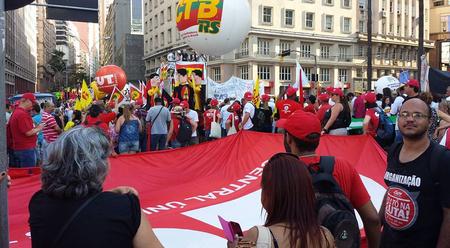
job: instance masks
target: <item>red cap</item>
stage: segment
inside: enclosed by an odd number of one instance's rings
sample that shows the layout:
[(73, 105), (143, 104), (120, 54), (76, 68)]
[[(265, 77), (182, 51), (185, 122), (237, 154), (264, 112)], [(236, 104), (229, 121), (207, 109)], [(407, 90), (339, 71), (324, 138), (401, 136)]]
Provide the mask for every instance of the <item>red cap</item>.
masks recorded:
[(233, 103), (232, 108), (233, 112), (234, 110), (235, 112), (240, 110), (241, 108), (240, 104), (235, 102), (236, 103)]
[(288, 87), (288, 89), (286, 91), (286, 95), (289, 97), (294, 96), (292, 95), (296, 95), (297, 90), (296, 89), (292, 87)]
[(244, 99), (248, 100), (250, 100), (248, 101), (253, 100), (253, 94), (250, 92), (245, 92), (244, 97)]
[(30, 100), (34, 105), (36, 102), (36, 98), (34, 94), (32, 93), (25, 93), (22, 95), (22, 99), (26, 99)]
[(318, 98), (320, 101), (325, 102), (329, 100), (329, 95), (325, 93), (323, 93), (319, 95)]
[(326, 88), (326, 92), (331, 94), (333, 92), (334, 88), (335, 87), (330, 86)]
[(338, 88), (334, 88), (332, 92), (331, 91), (332, 95), (339, 95), (341, 97), (345, 96), (344, 95), (343, 91), (341, 90), (343, 89)]
[(189, 108), (189, 104), (188, 101), (184, 100), (180, 103), (180, 106), (183, 108)]
[(265, 102), (269, 101), (270, 100), (270, 96), (266, 94), (265, 94), (261, 96), (261, 100)]
[(364, 100), (369, 103), (375, 103), (376, 101), (376, 94), (372, 92), (369, 92), (364, 95)]
[(320, 134), (321, 130), (321, 124), (319, 120), (316, 115), (309, 112), (298, 110), (292, 114), (286, 119), (281, 119), (276, 122), (277, 127), (285, 129), (290, 134), (299, 139), (304, 140), (309, 134), (316, 133)]
[(178, 98), (173, 98), (171, 104), (180, 104), (180, 99)]
[(420, 88), (419, 82), (418, 81), (414, 79), (410, 79), (406, 84), (407, 85), (410, 87), (414, 87), (418, 89), (419, 88)]
[(218, 100), (216, 99), (212, 99), (210, 103), (210, 104), (212, 107), (216, 107), (218, 104)]

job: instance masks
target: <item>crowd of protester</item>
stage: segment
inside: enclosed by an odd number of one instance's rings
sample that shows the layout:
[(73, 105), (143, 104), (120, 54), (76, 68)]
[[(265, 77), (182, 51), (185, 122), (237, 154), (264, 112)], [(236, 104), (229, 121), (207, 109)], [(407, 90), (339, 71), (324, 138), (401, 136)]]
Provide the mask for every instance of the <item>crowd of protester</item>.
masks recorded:
[[(64, 247), (120, 247), (162, 247), (147, 220), (140, 210), (137, 193), (133, 188), (121, 187), (102, 193), (102, 184), (108, 172), (107, 157), (119, 154), (131, 154), (142, 151), (184, 147), (232, 135), (241, 130), (283, 133), (286, 152), (274, 155), (264, 167), (261, 184), (261, 203), (267, 214), (264, 225), (254, 227), (233, 242), (228, 243), (228, 247), (360, 247), (360, 237), (353, 209), (360, 215), (369, 247), (450, 247), (450, 180), (450, 150), (438, 144), (450, 126), (450, 88), (446, 97), (419, 92), (419, 83), (412, 79), (394, 92), (387, 88), (382, 94), (357, 92), (345, 94), (341, 88), (330, 88), (305, 98), (306, 105), (299, 102), (296, 89), (289, 87), (276, 98), (262, 94), (260, 106), (255, 107), (253, 94), (247, 91), (242, 99), (226, 99), (221, 103), (216, 99), (208, 99), (202, 111), (192, 110), (192, 103), (175, 97), (167, 106), (163, 98), (156, 97), (152, 107), (130, 102), (118, 106), (117, 102), (106, 104), (102, 101), (94, 102), (86, 112), (74, 110), (70, 102), (56, 104), (48, 102), (38, 104), (33, 94), (27, 93), (12, 107), (7, 103), (7, 128), (9, 161), (11, 167), (27, 167), (42, 165), (42, 189), (34, 195), (30, 203), (30, 223), (33, 247), (48, 247), (60, 245)], [(363, 133), (373, 137), (388, 150), (386, 173), (384, 179), (388, 189), (378, 212), (354, 166), (341, 158), (317, 156), (316, 150), (323, 134), (347, 135), (352, 118), (361, 118)], [(93, 238), (80, 239), (62, 227), (70, 215), (80, 209), (88, 209), (72, 229), (88, 234)], [(392, 141), (399, 141), (387, 144), (380, 141), (379, 126), (391, 116), (396, 116)], [(326, 206), (333, 206), (346, 213), (344, 226), (323, 217)], [(331, 195), (338, 204), (330, 203)], [(96, 215), (99, 210), (108, 214)], [(74, 161), (75, 167), (66, 161)], [(8, 176), (2, 173), (0, 180)]]

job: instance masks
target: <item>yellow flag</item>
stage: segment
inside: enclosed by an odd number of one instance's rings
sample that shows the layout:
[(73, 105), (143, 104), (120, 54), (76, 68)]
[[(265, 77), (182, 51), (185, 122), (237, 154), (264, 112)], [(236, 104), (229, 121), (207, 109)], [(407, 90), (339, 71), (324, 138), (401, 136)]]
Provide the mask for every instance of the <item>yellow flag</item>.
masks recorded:
[(259, 87), (260, 81), (259, 83), (259, 78), (258, 76), (254, 85), (253, 92), (253, 104), (257, 107), (255, 108), (259, 108), (260, 106), (260, 100)]
[(87, 108), (92, 102), (93, 101), (92, 96), (84, 79), (82, 84), (81, 95), (80, 102), (82, 109), (83, 109)]
[(83, 108), (82, 108), (80, 100), (77, 98), (74, 106), (74, 110), (77, 110), (82, 111)]

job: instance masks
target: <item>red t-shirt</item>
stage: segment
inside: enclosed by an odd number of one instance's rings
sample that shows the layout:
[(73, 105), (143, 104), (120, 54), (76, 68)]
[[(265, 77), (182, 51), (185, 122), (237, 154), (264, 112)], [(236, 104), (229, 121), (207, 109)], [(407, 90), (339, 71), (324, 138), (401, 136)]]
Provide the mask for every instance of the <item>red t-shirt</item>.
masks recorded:
[(320, 106), (318, 111), (317, 111), (316, 115), (321, 122), (323, 121), (325, 113), (332, 107), (327, 101), (326, 103), (324, 103)]
[(368, 134), (369, 134), (373, 137), (377, 136), (376, 135), (376, 133), (379, 123), (379, 114), (372, 108), (370, 108), (366, 110), (366, 116), (368, 116), (370, 117), (370, 121), (368, 125)]
[(88, 115), (86, 118), (84, 125), (86, 127), (93, 127), (95, 126), (101, 129), (104, 133), (106, 135), (109, 137), (109, 127), (106, 123), (101, 120), (100, 116), (95, 118)]
[(110, 113), (101, 113), (99, 116), (99, 117), (101, 120), (103, 122), (107, 124), (108, 124), (114, 120), (115, 120), (116, 116), (116, 113), (112, 112), (108, 112)]
[[(240, 121), (239, 116), (239, 114), (235, 113), (231, 113), (233, 114), (230, 114), (227, 120), (227, 121), (231, 121), (230, 122), (234, 119), (234, 125), (236, 129), (236, 131), (237, 131), (241, 130), (239, 128)], [(231, 128), (231, 123), (230, 126)]]
[(214, 114), (216, 115), (215, 119), (217, 123), (220, 115), (220, 114), (219, 110), (214, 109), (210, 109), (203, 113), (203, 114), (205, 125), (204, 129), (206, 130), (210, 130), (211, 128), (211, 123), (213, 122), (214, 118)]
[(12, 149), (15, 150), (24, 150), (33, 149), (36, 147), (37, 139), (37, 135), (27, 136), (26, 137), (26, 133), (33, 129), (34, 127), (33, 121), (29, 112), (24, 109), (18, 106), (14, 111), (8, 123), (11, 137)]
[[(358, 173), (355, 168), (350, 165), (347, 161), (335, 158), (335, 163), (333, 172), (333, 176), (341, 188), (344, 194), (350, 201), (353, 207), (357, 209), (369, 202), (370, 197)], [(301, 157), (302, 161), (309, 165), (315, 164), (320, 162), (320, 156), (314, 157)]]
[(59, 134), (59, 133), (54, 129), (56, 125), (57, 127), (57, 123), (54, 116), (44, 111), (43, 113), (42, 111), (42, 123), (46, 124), (42, 131), (45, 139), (45, 141), (49, 142), (49, 143), (54, 141), (58, 138)]
[(293, 100), (289, 99), (285, 99), (287, 100), (281, 100), (277, 101), (276, 106), (280, 116), (280, 119), (284, 119), (289, 117), (292, 113), (300, 109), (303, 109), (301, 105), (297, 102)]
[(180, 123), (180, 119), (178, 119), (176, 114), (172, 113), (171, 114), (171, 118), (173, 125), (173, 130), (171, 138), (170, 136), (170, 141), (174, 141), (176, 138), (178, 134), (179, 130)]
[(308, 104), (310, 105), (307, 105), (304, 109), (305, 112), (309, 112), (315, 114), (316, 112), (315, 108), (313, 104)]

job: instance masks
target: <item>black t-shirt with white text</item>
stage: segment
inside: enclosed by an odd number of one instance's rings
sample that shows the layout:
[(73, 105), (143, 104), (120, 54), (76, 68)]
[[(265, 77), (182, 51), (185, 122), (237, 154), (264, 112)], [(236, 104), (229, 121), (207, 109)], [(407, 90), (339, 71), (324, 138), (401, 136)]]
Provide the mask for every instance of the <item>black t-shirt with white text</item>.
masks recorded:
[(385, 182), (388, 187), (385, 202), (384, 226), (381, 241), (381, 247), (435, 247), (437, 243), (443, 216), (443, 212), (442, 208), (450, 208), (450, 151), (447, 150), (438, 161), (438, 165), (434, 177), (430, 166), (433, 147), (439, 145), (432, 142), (425, 152), (414, 160), (406, 163), (399, 162), (399, 155), (402, 145), (395, 146), (388, 154), (388, 160), (387, 169), (384, 178)]

